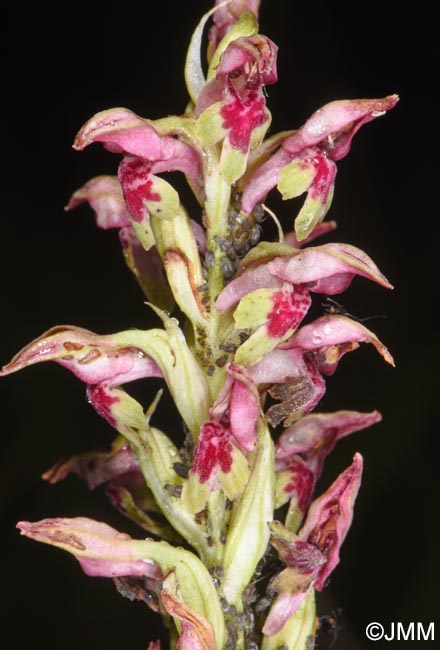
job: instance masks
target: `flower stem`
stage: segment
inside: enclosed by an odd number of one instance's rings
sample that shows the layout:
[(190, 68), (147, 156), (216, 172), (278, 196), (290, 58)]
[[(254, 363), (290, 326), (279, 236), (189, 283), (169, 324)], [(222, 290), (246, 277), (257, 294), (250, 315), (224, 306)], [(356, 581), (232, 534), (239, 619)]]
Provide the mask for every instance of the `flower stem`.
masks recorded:
[(207, 158), (206, 191), (206, 201), (205, 205), (207, 224), (207, 249), (213, 258), (208, 270), (208, 287), (210, 302), (210, 314), (207, 343), (209, 363), (207, 375), (212, 395), (216, 396), (220, 389), (224, 375), (224, 370), (215, 364), (215, 360), (220, 354), (219, 346), (222, 340), (219, 334), (222, 316), (216, 311), (215, 304), (217, 297), (224, 287), (224, 272), (222, 266), (222, 259), (225, 255), (220, 249), (216, 241), (216, 237), (226, 237), (228, 233), (228, 211), (231, 194), (231, 187), (225, 181), (220, 173), (218, 152), (214, 148), (206, 149)]

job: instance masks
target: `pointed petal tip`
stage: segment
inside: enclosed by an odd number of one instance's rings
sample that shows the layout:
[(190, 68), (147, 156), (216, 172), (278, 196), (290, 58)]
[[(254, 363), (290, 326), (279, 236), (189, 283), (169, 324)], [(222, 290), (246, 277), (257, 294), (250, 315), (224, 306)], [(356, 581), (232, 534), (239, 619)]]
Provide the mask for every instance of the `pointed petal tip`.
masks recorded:
[(393, 109), (392, 108), (400, 101), (400, 96), (396, 93), (395, 93), (388, 96), (384, 98), (385, 110)]
[(374, 410), (367, 414), (367, 416), (369, 416), (371, 424), (372, 423), (376, 423), (381, 422), (383, 418), (381, 412)]
[(362, 467), (363, 463), (363, 456), (359, 453), (361, 452), (355, 452), (354, 456), (353, 457), (353, 464), (354, 464), (359, 467)]

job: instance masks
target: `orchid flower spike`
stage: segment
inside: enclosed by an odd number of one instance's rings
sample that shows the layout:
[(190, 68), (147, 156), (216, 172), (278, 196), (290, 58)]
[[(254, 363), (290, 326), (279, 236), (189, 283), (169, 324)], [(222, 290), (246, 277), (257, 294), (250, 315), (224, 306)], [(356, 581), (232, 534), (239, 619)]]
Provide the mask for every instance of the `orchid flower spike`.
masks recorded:
[[(139, 540), (91, 518), (55, 518), (17, 524), (22, 535), (72, 553), (86, 574), (112, 578), (121, 595), (147, 603), (154, 616), (162, 616), (170, 633), (171, 647), (181, 650), (280, 650), (312, 650), (316, 645), (317, 622), (314, 593), (323, 589), (340, 560), (340, 550), (350, 528), (362, 474), (363, 458), (358, 452), (349, 466), (323, 491), (319, 482), (325, 461), (346, 436), (381, 421), (381, 413), (346, 410), (324, 413), (319, 405), (343, 356), (368, 342), (390, 366), (394, 358), (376, 334), (346, 314), (313, 312), (316, 295), (334, 296), (369, 280), (380, 289), (392, 289), (391, 283), (368, 254), (347, 242), (315, 243), (316, 238), (333, 233), (336, 221), (323, 221), (332, 203), (338, 161), (348, 154), (357, 130), (394, 108), (399, 97), (334, 101), (317, 110), (300, 128), (266, 136), (272, 122), (265, 87), (277, 81), (277, 44), (260, 32), (258, 22), (260, 0), (217, 0), (194, 30), (184, 67), (189, 99), (184, 113), (153, 120), (122, 107), (101, 111), (86, 122), (75, 137), (74, 148), (77, 152), (97, 143), (119, 158), (113, 174), (96, 176), (74, 191), (65, 209), (70, 211), (83, 204), (93, 211), (98, 228), (118, 234), (125, 262), (146, 296), (147, 305), (157, 319), (156, 327), (101, 333), (72, 325), (53, 326), (24, 347), (0, 372), (1, 377), (44, 361), (56, 362), (85, 384), (87, 399), (115, 436), (106, 449), (83, 451), (57, 462), (42, 478), (53, 484), (72, 474), (83, 479), (91, 491), (101, 485), (111, 504), (141, 528)], [(275, 187), (285, 201), (306, 195), (294, 220), (276, 214), (270, 201)], [(194, 196), (190, 210), (174, 185), (171, 172), (182, 174)], [(206, 65), (202, 60), (203, 32), (210, 19)], [(268, 214), (276, 225), (277, 241), (264, 228)], [(171, 401), (179, 420), (166, 431)], [(145, 387), (137, 400), (130, 393), (134, 380)], [(260, 581), (261, 566), (274, 568), (268, 580)], [(146, 390), (153, 380), (161, 387), (148, 398)], [(160, 650), (160, 641), (152, 640), (148, 650)], [(266, 561), (276, 551), (280, 564)]]

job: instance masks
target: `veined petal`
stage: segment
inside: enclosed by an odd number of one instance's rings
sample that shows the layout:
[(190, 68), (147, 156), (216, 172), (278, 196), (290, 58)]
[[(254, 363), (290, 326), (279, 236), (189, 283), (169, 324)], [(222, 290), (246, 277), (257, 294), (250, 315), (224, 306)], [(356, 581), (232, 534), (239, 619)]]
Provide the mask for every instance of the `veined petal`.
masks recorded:
[(22, 349), (0, 373), (0, 375), (6, 375), (33, 364), (45, 361), (55, 361), (72, 371), (78, 378), (89, 384), (96, 384), (106, 381), (113, 385), (117, 385), (147, 376), (161, 377), (162, 373), (158, 365), (149, 357), (140, 350), (118, 342), (118, 335), (98, 335), (85, 329), (73, 326), (56, 326), (46, 332)]
[[(335, 365), (340, 357), (340, 350), (334, 349), (333, 346), (339, 346), (349, 343), (356, 343), (363, 342), (372, 344), (387, 363), (394, 365), (393, 359), (386, 347), (381, 343), (374, 333), (369, 330), (360, 323), (342, 315), (327, 315), (321, 317), (309, 324), (302, 327), (283, 345), (287, 348), (299, 347), (305, 350), (322, 350), (322, 358), (317, 361), (324, 366), (327, 375), (335, 371)], [(329, 356), (327, 348), (331, 348)]]
[(87, 121), (76, 136), (73, 147), (77, 150), (81, 150), (95, 142), (102, 142), (113, 152), (131, 154), (151, 161), (158, 160), (169, 160), (174, 154), (173, 146), (169, 138), (162, 138), (148, 122), (127, 108), (115, 108), (99, 112)]
[(160, 173), (164, 171), (182, 171), (194, 188), (199, 187), (201, 170), (200, 159), (198, 153), (186, 143), (170, 135), (160, 136), (151, 123), (125, 108), (115, 108), (98, 113), (87, 122), (78, 133), (73, 146), (77, 150), (81, 150), (95, 142), (102, 142), (106, 148), (113, 152), (133, 155), (148, 161), (152, 164), (152, 173)]
[(306, 284), (310, 291), (332, 295), (343, 292), (350, 284), (355, 274), (374, 281), (388, 289), (393, 287), (374, 263), (362, 250), (347, 244), (331, 243), (316, 247), (310, 247), (301, 251), (297, 251), (291, 256), (278, 257), (268, 262), (268, 270), (273, 276), (293, 284)]
[(72, 210), (82, 203), (87, 202), (95, 212), (97, 226), (103, 229), (118, 228), (131, 225), (130, 219), (127, 210), (119, 181), (116, 176), (103, 176), (96, 177), (85, 183), (82, 187), (75, 191), (65, 209)]
[(361, 126), (384, 114), (395, 106), (399, 99), (397, 95), (391, 95), (382, 99), (348, 100), (334, 101), (317, 110), (297, 132), (291, 136), (283, 143), (283, 147), (291, 154), (296, 154), (306, 147), (319, 144), (333, 160), (338, 160), (348, 153), (352, 139)]
[(222, 650), (224, 641), (225, 627), (220, 602), (210, 575), (205, 566), (194, 554), (181, 548), (174, 547), (165, 542), (160, 542), (149, 540), (135, 540), (105, 524), (80, 517), (71, 519), (47, 519), (37, 523), (20, 522), (18, 526), (22, 534), (36, 540), (56, 546), (72, 553), (80, 562), (84, 571), (90, 575), (114, 576), (135, 575), (150, 575), (154, 578), (161, 579), (171, 571), (174, 571), (181, 593), (183, 603), (198, 615), (210, 621), (214, 630), (216, 650)]
[(27, 522), (20, 522), (16, 525), (24, 536), (67, 550), (76, 557), (87, 575), (111, 577), (131, 575), (136, 576), (146, 576), (157, 579), (161, 579), (162, 573), (154, 561), (140, 555), (137, 548), (137, 543), (126, 534), (121, 533), (104, 523), (81, 517), (71, 519), (59, 518), (43, 520), (35, 523)]
[[(34, 363), (51, 360), (57, 362), (71, 370), (75, 375), (90, 385), (97, 386), (93, 393), (95, 397), (105, 381), (106, 389), (143, 377), (164, 377), (175, 401), (176, 405), (193, 436), (197, 436), (201, 425), (208, 417), (208, 389), (205, 376), (189, 348), (176, 320), (168, 318), (162, 311), (156, 310), (163, 318), (166, 330), (156, 329), (144, 331), (134, 329), (112, 335), (98, 335), (84, 329), (71, 326), (60, 326), (53, 328), (31, 343), (15, 356), (11, 362), (0, 371), (0, 376), (14, 372)], [(102, 415), (106, 417), (104, 408)]]
[(332, 160), (338, 160), (348, 153), (352, 138), (362, 125), (374, 119), (395, 106), (398, 100), (398, 95), (392, 95), (383, 99), (365, 100), (348, 100), (333, 102), (316, 111), (308, 121), (298, 130), (288, 135), (282, 143), (281, 147), (252, 174), (243, 192), (242, 201), (242, 208), (244, 212), (249, 214), (258, 202), (262, 200), (272, 188), (278, 184), (281, 170), (293, 160), (301, 155), (306, 148), (318, 146)]
[(354, 503), (360, 486), (363, 463), (362, 456), (358, 453), (354, 456), (352, 465), (341, 474), (327, 491), (313, 502), (309, 509), (305, 523), (299, 533), (300, 539), (312, 544), (327, 557), (327, 561), (320, 569), (314, 585), (317, 590), (322, 590), (328, 577), (339, 562), (339, 551), (347, 533), (352, 521)]
[(196, 441), (202, 423), (208, 419), (209, 395), (206, 378), (198, 362), (188, 346), (186, 340), (177, 320), (169, 317), (162, 311), (153, 307), (165, 325), (165, 331), (161, 329), (154, 329), (145, 331), (133, 329), (118, 333), (116, 336), (119, 343), (123, 343), (128, 347), (138, 348), (153, 359), (161, 369), (164, 378), (167, 383), (176, 405), (193, 437)]
[(381, 421), (382, 417), (378, 411), (367, 413), (362, 413), (354, 411), (340, 411), (333, 413), (314, 413), (305, 416), (284, 431), (277, 441), (275, 454), (277, 470), (283, 470), (286, 466), (290, 468), (291, 458), (295, 459), (298, 453), (306, 460), (307, 466), (312, 470), (316, 480), (320, 477), (324, 460), (334, 448), (338, 440), (352, 433), (363, 429)]

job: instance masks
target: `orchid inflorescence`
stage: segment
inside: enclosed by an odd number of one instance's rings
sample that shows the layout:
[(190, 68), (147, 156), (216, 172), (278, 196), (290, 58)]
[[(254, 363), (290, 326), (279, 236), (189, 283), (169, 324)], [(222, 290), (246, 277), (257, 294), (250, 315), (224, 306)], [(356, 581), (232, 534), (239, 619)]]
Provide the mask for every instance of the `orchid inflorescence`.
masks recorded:
[[(162, 326), (102, 335), (74, 326), (55, 326), (20, 351), (2, 371), (3, 376), (40, 361), (57, 361), (86, 383), (89, 402), (119, 433), (108, 451), (90, 451), (59, 462), (43, 476), (52, 484), (74, 472), (91, 487), (103, 486), (112, 504), (149, 534), (138, 541), (104, 523), (81, 517), (18, 523), (21, 534), (72, 552), (88, 575), (112, 577), (122, 595), (142, 600), (165, 619), (173, 648), (213, 650), (240, 648), (303, 650), (313, 648), (317, 625), (313, 592), (322, 590), (339, 560), (340, 547), (349, 529), (362, 472), (362, 456), (356, 452), (352, 463), (321, 496), (313, 496), (326, 458), (340, 438), (378, 422), (381, 414), (342, 410), (334, 413), (314, 412), (326, 390), (325, 377), (334, 373), (342, 355), (370, 342), (389, 364), (393, 358), (371, 330), (343, 313), (326, 313), (303, 324), (315, 293), (333, 296), (344, 292), (358, 275), (391, 289), (391, 285), (366, 253), (343, 242), (309, 245), (314, 239), (335, 229), (335, 222), (322, 222), (332, 201), (337, 161), (346, 155), (358, 128), (394, 107), (398, 99), (394, 94), (383, 99), (335, 101), (316, 111), (299, 130), (281, 132), (265, 138), (271, 123), (264, 87), (277, 81), (277, 45), (258, 32), (259, 0), (233, 0), (219, 3), (202, 18), (192, 37), (184, 70), (190, 100), (184, 115), (147, 120), (124, 108), (107, 109), (91, 118), (77, 134), (73, 148), (81, 150), (98, 141), (113, 153), (122, 154), (118, 176), (97, 176), (74, 193), (66, 209), (87, 203), (94, 209), (98, 227), (118, 229), (124, 257)], [(171, 438), (154, 425), (162, 391), (146, 409), (121, 386), (145, 377), (162, 377), (184, 424)], [(292, 231), (285, 234), (281, 222), (264, 201), (275, 187), (286, 201), (306, 194)], [(201, 209), (190, 218), (178, 194), (162, 173), (182, 171)], [(201, 65), (200, 52), (205, 25), (210, 18), (207, 73)], [(272, 219), (278, 232), (277, 241), (262, 241), (263, 220)], [(275, 567), (273, 573), (259, 580), (264, 567)], [(157, 640), (148, 649), (161, 648)]]

